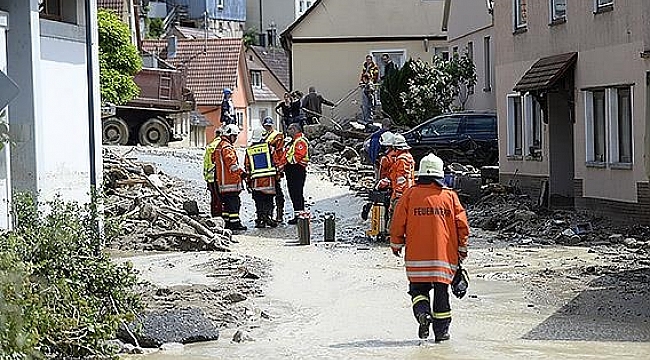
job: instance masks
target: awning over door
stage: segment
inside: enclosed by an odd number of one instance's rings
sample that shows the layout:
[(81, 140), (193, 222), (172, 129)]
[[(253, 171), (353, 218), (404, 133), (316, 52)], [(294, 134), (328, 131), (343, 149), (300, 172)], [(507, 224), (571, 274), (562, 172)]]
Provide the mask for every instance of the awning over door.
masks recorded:
[(577, 61), (578, 53), (574, 52), (564, 54), (556, 55), (539, 59), (521, 78), (514, 88), (514, 91), (522, 92), (527, 92), (537, 90), (546, 90), (552, 88), (566, 73)]

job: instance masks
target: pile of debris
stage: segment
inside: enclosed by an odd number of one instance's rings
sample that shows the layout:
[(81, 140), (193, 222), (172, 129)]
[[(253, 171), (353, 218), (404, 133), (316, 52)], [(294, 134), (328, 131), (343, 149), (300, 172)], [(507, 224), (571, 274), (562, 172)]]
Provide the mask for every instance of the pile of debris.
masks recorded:
[(200, 213), (196, 201), (187, 200), (181, 192), (182, 187), (179, 181), (171, 178), (162, 173), (157, 173), (155, 167), (151, 164), (138, 163), (108, 149), (104, 149), (103, 154), (104, 169), (105, 215), (107, 224), (119, 223), (120, 232), (108, 246), (120, 250), (197, 251), (229, 251), (227, 246), (232, 240), (231, 231), (224, 228), (223, 219), (213, 218)]
[(354, 190), (372, 187), (374, 171), (372, 165), (364, 164), (362, 158), (364, 141), (370, 134), (349, 124), (343, 127), (329, 126), (321, 124), (306, 125), (304, 129), (305, 136), (309, 139), (312, 151), (311, 156), (313, 162), (326, 168), (329, 179), (335, 183), (347, 186)]
[(630, 249), (638, 249), (638, 252), (650, 252), (650, 228), (638, 225), (615, 224), (611, 220), (586, 212), (562, 210), (550, 210), (545, 207), (541, 207), (528, 196), (519, 194), (516, 189), (502, 184), (494, 183), (483, 186), (482, 198), (468, 207), (468, 215), (471, 225), (486, 230), (497, 231), (514, 241), (522, 243), (576, 245), (621, 245)]

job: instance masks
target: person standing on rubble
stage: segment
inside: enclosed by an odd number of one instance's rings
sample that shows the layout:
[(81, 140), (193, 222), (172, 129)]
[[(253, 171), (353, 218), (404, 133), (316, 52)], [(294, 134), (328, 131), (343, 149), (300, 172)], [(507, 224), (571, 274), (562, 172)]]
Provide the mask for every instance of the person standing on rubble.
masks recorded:
[[(449, 330), (451, 319), (451, 309), (449, 301), (449, 288), (460, 263), (467, 257), (469, 229), (466, 213), (456, 193), (444, 185), (444, 165), (442, 160), (433, 154), (429, 154), (421, 160), (415, 186), (406, 190), (397, 205), (390, 230), (390, 240), (392, 253), (400, 258), (401, 250), (405, 247), (405, 263), (409, 286), (408, 292), (412, 299), (413, 313), (418, 323), (418, 336), (422, 339), (429, 338), (429, 326), (432, 325), (436, 343), (450, 339)], [(431, 309), (430, 292), (433, 288), (434, 294)]]
[(413, 185), (414, 181), (415, 162), (409, 150), (410, 148), (402, 134), (396, 134), (393, 140), (391, 155), (392, 162), (390, 166), (389, 176), (381, 179), (377, 184), (377, 188), (381, 189), (390, 187), (392, 189), (391, 198), (391, 204), (389, 208), (389, 219), (392, 219), (392, 215), (395, 209), (396, 204), (404, 192)]
[(221, 141), (221, 128), (217, 127), (215, 131), (215, 138), (211, 143), (207, 145), (204, 155), (204, 171), (203, 173), (211, 199), (210, 204), (211, 217), (217, 217), (221, 216), (222, 210), (222, 205), (215, 177), (215, 165), (213, 161), (213, 153)]
[(362, 122), (367, 126), (371, 125), (373, 121), (374, 105), (374, 95), (375, 91), (374, 84), (370, 80), (369, 74), (363, 74), (361, 83), (359, 85), (361, 89), (362, 95)]
[(304, 186), (306, 178), (306, 171), (309, 161), (309, 144), (307, 140), (303, 135), (300, 125), (294, 123), (289, 126), (287, 133), (292, 139), (286, 154), (287, 163), (285, 169), (287, 180), (287, 186), (292, 203), (294, 212), (294, 217), (287, 223), (294, 226), (297, 222), (299, 213), (305, 210), (304, 190)]
[(292, 104), (293, 106), (292, 96), (289, 92), (285, 92), (283, 101), (279, 103), (275, 108), (276, 113), (281, 116), (282, 122), (285, 130), (293, 120)]
[(225, 125), (222, 132), (221, 141), (216, 148), (213, 154), (213, 162), (215, 165), (215, 173), (219, 191), (223, 205), (222, 216), (224, 218), (226, 228), (236, 231), (242, 231), (247, 229), (241, 222), (239, 214), (241, 205), (240, 194), (243, 189), (242, 181), (247, 178), (246, 172), (240, 168), (236, 151), (233, 145), (236, 141), (240, 132), (239, 127), (233, 124)]
[(264, 129), (260, 128), (255, 128), (252, 133), (251, 144), (246, 150), (245, 162), (244, 163), (246, 172), (249, 174), (248, 181), (248, 188), (252, 192), (252, 196), (255, 203), (256, 213), (255, 228), (263, 228), (267, 226), (273, 227), (277, 227), (278, 223), (272, 219), (273, 205), (273, 198), (276, 193), (276, 182), (277, 170), (273, 161), (271, 148), (268, 142), (264, 138)]
[(317, 123), (322, 115), (322, 104), (332, 107), (336, 106), (334, 103), (324, 98), (316, 92), (316, 88), (310, 85), (308, 94), (304, 96), (301, 102), (301, 107), (306, 114), (307, 119), (306, 124), (312, 124)]
[(384, 53), (381, 57), (382, 62), (384, 65), (384, 69), (382, 77), (381, 75), (381, 79), (382, 83), (387, 77), (390, 77), (398, 71), (398, 69), (397, 65), (393, 62), (388, 53)]
[(271, 157), (277, 169), (277, 174), (275, 182), (275, 190), (276, 222), (281, 223), (283, 222), (285, 200), (281, 185), (281, 181), (284, 175), (284, 171), (287, 161), (286, 156), (286, 152), (284, 148), (284, 135), (280, 132), (274, 129), (274, 121), (270, 116), (263, 119), (262, 125), (265, 131), (263, 134), (264, 140), (270, 145)]
[(232, 99), (232, 90), (229, 88), (223, 88), (223, 99), (221, 105), (221, 122), (222, 126), (230, 124), (236, 124), (235, 108)]
[[(382, 177), (378, 177), (378, 173), (379, 161), (381, 158), (382, 147), (386, 154), (389, 145), (382, 144), (381, 139), (383, 134), (390, 131), (391, 124), (390, 119), (384, 118), (381, 123), (382, 127), (378, 130), (371, 134), (367, 143), (366, 152), (368, 156), (368, 160), (372, 163), (375, 170), (375, 181), (384, 178)], [(392, 136), (390, 144), (392, 146)]]
[(375, 63), (372, 54), (366, 55), (364, 63), (362, 65), (361, 74), (359, 80), (361, 83), (363, 80), (363, 76), (368, 74), (369, 80), (374, 84), (378, 82), (379, 76), (379, 66)]

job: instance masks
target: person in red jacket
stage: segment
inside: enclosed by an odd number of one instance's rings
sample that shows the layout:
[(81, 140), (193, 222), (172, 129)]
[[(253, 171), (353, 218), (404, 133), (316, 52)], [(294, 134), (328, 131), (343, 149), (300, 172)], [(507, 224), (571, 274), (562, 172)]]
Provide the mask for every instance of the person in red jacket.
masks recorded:
[(223, 206), (222, 215), (225, 221), (226, 228), (236, 231), (242, 231), (248, 229), (240, 222), (239, 212), (241, 203), (239, 195), (243, 189), (242, 180), (246, 177), (246, 173), (240, 168), (236, 151), (233, 145), (237, 138), (240, 132), (239, 127), (234, 124), (229, 124), (224, 127), (222, 133), (222, 140), (218, 145), (213, 153), (213, 162), (215, 165), (215, 178), (217, 182)]
[(388, 155), (390, 169), (387, 177), (382, 178), (376, 185), (378, 189), (382, 189), (390, 187), (392, 189), (391, 198), (388, 214), (388, 224), (390, 225), (391, 221), (397, 202), (405, 191), (413, 185), (414, 181), (415, 162), (409, 150), (411, 148), (407, 143), (403, 135), (397, 133), (393, 138)]
[(286, 223), (293, 225), (297, 223), (297, 217), (300, 212), (304, 211), (305, 204), (304, 195), (304, 186), (306, 178), (306, 171), (309, 161), (309, 144), (307, 140), (302, 134), (300, 125), (293, 123), (287, 128), (287, 133), (292, 139), (286, 154), (286, 158), (287, 162), (285, 168), (285, 172), (287, 180), (287, 186), (294, 210), (294, 217)]
[[(469, 228), (465, 210), (461, 204), (457, 195), (453, 190), (444, 186), (444, 162), (432, 153), (421, 160), (416, 182), (414, 186), (406, 190), (397, 204), (390, 229), (390, 242), (393, 253), (399, 257), (405, 246), (405, 263), (414, 315), (419, 325), (418, 334), (422, 340), (429, 337), (429, 326), (432, 324), (436, 342), (448, 340), (451, 315), (448, 290), (460, 262), (467, 257)], [(429, 293), (433, 288), (434, 294), (432, 310)]]

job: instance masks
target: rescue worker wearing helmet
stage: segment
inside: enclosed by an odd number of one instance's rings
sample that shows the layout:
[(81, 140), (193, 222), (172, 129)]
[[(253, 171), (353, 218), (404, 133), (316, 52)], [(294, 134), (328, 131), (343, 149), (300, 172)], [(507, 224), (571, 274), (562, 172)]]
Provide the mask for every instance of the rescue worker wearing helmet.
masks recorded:
[(241, 203), (239, 195), (243, 189), (242, 180), (246, 178), (247, 174), (240, 168), (236, 151), (234, 145), (240, 132), (238, 126), (233, 124), (224, 125), (220, 142), (213, 153), (213, 162), (215, 165), (215, 177), (217, 181), (219, 193), (223, 204), (222, 216), (225, 221), (226, 228), (236, 231), (242, 231), (248, 229), (240, 222), (239, 212)]
[(282, 223), (284, 219), (284, 210), (285, 200), (281, 184), (281, 180), (284, 175), (284, 169), (287, 163), (286, 152), (284, 146), (284, 135), (280, 132), (274, 129), (274, 123), (273, 118), (267, 117), (262, 120), (262, 125), (265, 131), (263, 134), (264, 139), (269, 145), (271, 149), (272, 159), (277, 169), (277, 174), (275, 184), (276, 191), (275, 192), (276, 222)]
[(215, 131), (215, 137), (213, 141), (206, 146), (206, 150), (204, 154), (204, 170), (203, 174), (211, 199), (210, 204), (211, 216), (216, 217), (221, 216), (222, 210), (222, 204), (219, 196), (219, 192), (215, 177), (215, 166), (212, 155), (221, 141), (221, 133), (222, 129), (218, 127)]
[(222, 126), (230, 124), (236, 124), (235, 108), (232, 99), (232, 90), (229, 88), (223, 88), (223, 99), (221, 105), (221, 122)]
[[(418, 334), (421, 339), (429, 338), (429, 325), (432, 325), (436, 343), (450, 338), (448, 330), (451, 322), (451, 311), (448, 291), (460, 262), (466, 258), (468, 245), (469, 229), (466, 213), (456, 193), (444, 185), (444, 162), (432, 153), (421, 160), (415, 185), (406, 190), (397, 204), (390, 229), (390, 241), (392, 252), (399, 257), (404, 246), (406, 272), (409, 282), (409, 294), (412, 299), (413, 312), (419, 326)], [(432, 307), (429, 293), (433, 288), (434, 292)]]
[(273, 227), (277, 227), (278, 223), (272, 219), (273, 205), (273, 198), (276, 192), (276, 182), (277, 170), (272, 158), (271, 146), (266, 142), (263, 135), (264, 131), (262, 128), (255, 128), (252, 133), (251, 144), (246, 150), (245, 162), (244, 163), (246, 171), (249, 175), (248, 180), (248, 187), (252, 192), (252, 196), (255, 203), (256, 213), (255, 228), (263, 228), (267, 226)]
[(377, 189), (392, 188), (391, 197), (391, 204), (389, 208), (389, 225), (395, 208), (396, 204), (406, 189), (410, 188), (413, 184), (414, 180), (415, 162), (409, 150), (410, 148), (403, 135), (397, 134), (393, 137), (393, 141), (389, 151), (390, 169), (387, 177), (382, 177), (377, 185)]
[(380, 146), (379, 157), (379, 163), (378, 167), (377, 172), (378, 179), (390, 178), (390, 172), (395, 159), (395, 154), (393, 149), (395, 134), (389, 131), (383, 133), (380, 137), (379, 142)]

